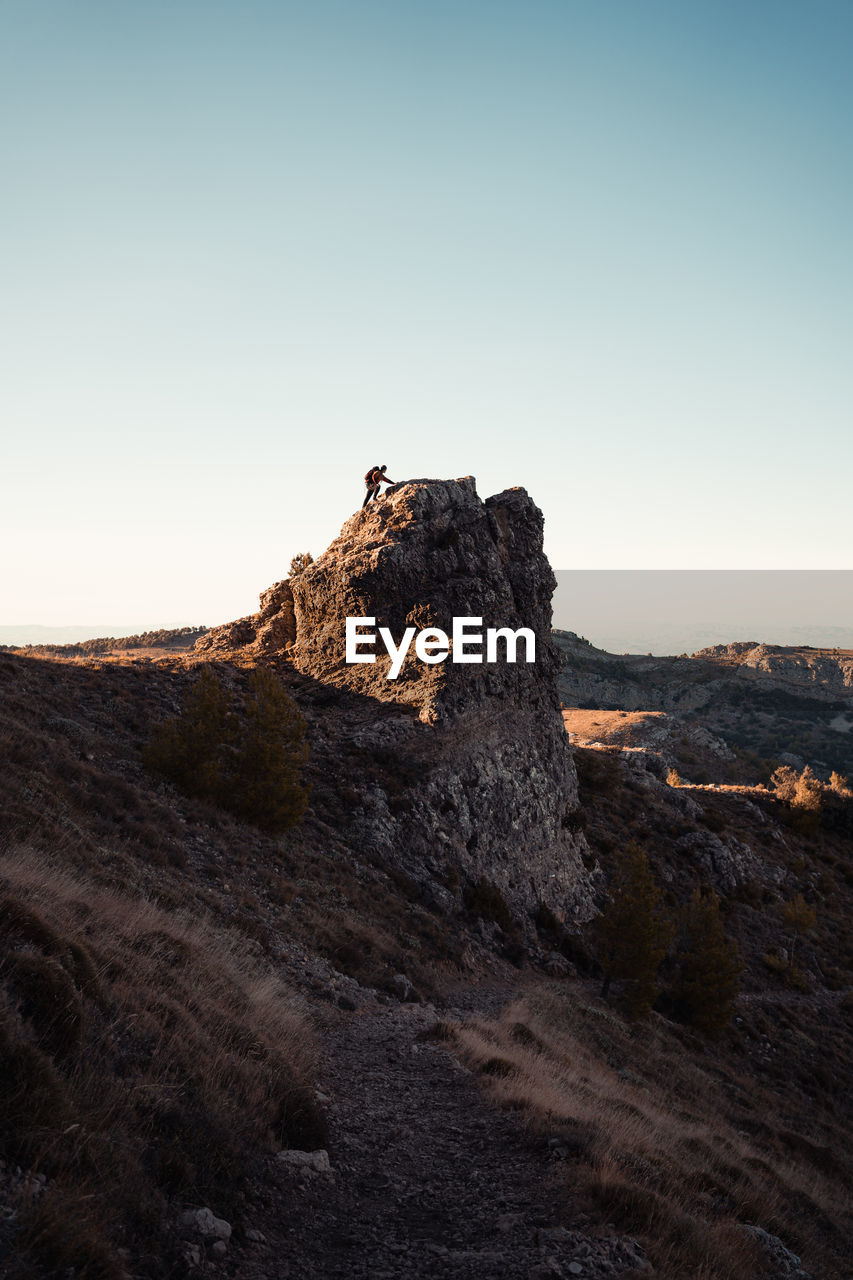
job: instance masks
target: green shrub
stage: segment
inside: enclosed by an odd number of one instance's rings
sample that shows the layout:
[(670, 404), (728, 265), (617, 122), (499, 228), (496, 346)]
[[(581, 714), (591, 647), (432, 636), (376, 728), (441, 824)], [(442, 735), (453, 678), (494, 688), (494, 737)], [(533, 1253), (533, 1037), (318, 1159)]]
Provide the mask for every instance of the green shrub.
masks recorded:
[(249, 691), (243, 728), (234, 758), (227, 805), (234, 813), (271, 832), (285, 830), (301, 822), (308, 804), (308, 789), (301, 783), (301, 770), (307, 759), (308, 748), (305, 742), (306, 721), (275, 675), (267, 669), (257, 668), (249, 676)]
[(706, 893), (696, 889), (683, 913), (677, 952), (678, 974), (671, 995), (680, 1014), (696, 1029), (711, 1037), (718, 1037), (731, 1019), (738, 990), (741, 968), (735, 943), (725, 935), (720, 914), (720, 902), (714, 890)]
[(308, 804), (308, 788), (301, 782), (301, 771), (307, 759), (306, 721), (273, 672), (259, 667), (250, 673), (247, 696), (239, 714), (232, 710), (227, 696), (213, 669), (205, 666), (197, 683), (187, 692), (181, 714), (158, 726), (144, 754), (145, 766), (173, 781), (185, 794), (213, 800), (238, 817), (275, 834), (300, 823)]
[(222, 801), (224, 796), (225, 784), (224, 756), (233, 745), (236, 734), (236, 725), (229, 708), (229, 700), (212, 666), (204, 666), (196, 683), (185, 692), (181, 713), (157, 726), (150, 742), (143, 752), (143, 760), (148, 769), (167, 778), (187, 795)]
[(607, 996), (612, 979), (627, 982), (626, 1010), (631, 1018), (648, 1017), (657, 994), (656, 975), (672, 935), (672, 926), (663, 908), (661, 891), (651, 874), (645, 854), (633, 841), (619, 856), (611, 888), (611, 898), (593, 925), (604, 977), (602, 995)]

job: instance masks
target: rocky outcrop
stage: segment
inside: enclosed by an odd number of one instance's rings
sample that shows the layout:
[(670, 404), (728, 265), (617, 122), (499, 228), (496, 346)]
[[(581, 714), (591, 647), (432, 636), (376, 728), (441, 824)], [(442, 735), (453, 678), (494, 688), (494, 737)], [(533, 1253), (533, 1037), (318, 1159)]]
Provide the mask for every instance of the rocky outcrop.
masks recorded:
[[(574, 820), (578, 799), (572, 753), (561, 723), (556, 683), (559, 660), (550, 636), (551, 598), (556, 581), (542, 549), (543, 516), (524, 489), (515, 487), (482, 502), (471, 477), (453, 481), (418, 480), (390, 487), (380, 500), (351, 516), (327, 551), (295, 578), (264, 592), (259, 614), (208, 634), (195, 648), (200, 655), (226, 654), (230, 647), (285, 656), (303, 675), (352, 698), (361, 711), (344, 747), (385, 765), (395, 785), (366, 780), (350, 812), (350, 835), (358, 848), (393, 863), (418, 880), (430, 879), (435, 896), (449, 873), (492, 881), (517, 912), (532, 910), (542, 900), (578, 920), (593, 913), (587, 848)], [(482, 618), (482, 628), (531, 628), (535, 637), (535, 661), (527, 663), (522, 642), (515, 662), (506, 662), (502, 643), (495, 663), (440, 662), (426, 665), (411, 649), (396, 679), (389, 679), (390, 657), (378, 643), (375, 663), (346, 663), (345, 619), (370, 616), (399, 642), (406, 628), (439, 628), (451, 634), (454, 617)]]
[(250, 648), (261, 653), (273, 653), (288, 650), (295, 638), (295, 628), (292, 591), (290, 580), (284, 580), (274, 584), (260, 595), (261, 610), (257, 613), (210, 630), (194, 644), (194, 653), (213, 657), (225, 655), (239, 649)]
[[(554, 631), (554, 641), (564, 661), (557, 682), (566, 708), (593, 708), (639, 712), (664, 711), (691, 728), (691, 737), (700, 727), (717, 739), (765, 758), (781, 758), (785, 751), (794, 753), (801, 768), (807, 761), (823, 779), (834, 770), (846, 775), (853, 767), (853, 650), (795, 648), (743, 642), (711, 647), (691, 656), (663, 657), (612, 654), (596, 648), (571, 631)], [(710, 741), (695, 744), (695, 755), (723, 757)], [(715, 774), (714, 761), (705, 767)]]
[(736, 664), (741, 679), (761, 679), (766, 686), (806, 693), (810, 696), (829, 699), (850, 697), (853, 692), (853, 653), (849, 650), (815, 649), (807, 647), (792, 647), (748, 642), (704, 650), (693, 656), (699, 658), (711, 657), (727, 659)]
[[(446, 722), (478, 705), (504, 707), (508, 697), (535, 710), (556, 707), (557, 656), (550, 638), (550, 600), (556, 581), (542, 549), (543, 516), (523, 489), (512, 489), (481, 502), (471, 477), (456, 481), (415, 481), (390, 488), (383, 500), (353, 515), (324, 555), (292, 582), (296, 640), (291, 656), (297, 667), (315, 677), (378, 698), (413, 705), (426, 723)], [(411, 649), (396, 680), (388, 680), (391, 659), (379, 645), (376, 663), (351, 665), (345, 662), (343, 619), (368, 615), (399, 639), (407, 628), (437, 627), (450, 634), (454, 617), (481, 617), (484, 627), (532, 628), (536, 634), (536, 662), (463, 664), (451, 660), (426, 666)]]
[(725, 894), (731, 894), (741, 885), (754, 881), (765, 882), (778, 887), (784, 877), (784, 873), (780, 868), (765, 864), (748, 844), (732, 836), (723, 839), (708, 830), (687, 833), (676, 840), (674, 847), (677, 852), (685, 856), (697, 869), (704, 881), (712, 884)]

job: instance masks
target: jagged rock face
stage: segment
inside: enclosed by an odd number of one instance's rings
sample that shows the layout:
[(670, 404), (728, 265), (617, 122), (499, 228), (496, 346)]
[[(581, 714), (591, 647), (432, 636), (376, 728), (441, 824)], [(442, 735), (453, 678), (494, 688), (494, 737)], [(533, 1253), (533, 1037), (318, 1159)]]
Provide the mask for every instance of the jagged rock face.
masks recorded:
[[(456, 481), (415, 481), (391, 487), (382, 500), (356, 513), (344, 526), (339, 537), (318, 560), (292, 582), (297, 641), (290, 655), (298, 668), (318, 678), (375, 697), (416, 705), (422, 720), (435, 724), (471, 711), (475, 704), (504, 703), (507, 697), (541, 708), (557, 706), (554, 680), (558, 660), (550, 636), (551, 597), (556, 581), (542, 549), (543, 516), (523, 489), (512, 489), (481, 502), (471, 477)], [(483, 627), (530, 627), (536, 634), (536, 664), (525, 663), (522, 643), (517, 663), (463, 664), (449, 660), (429, 666), (416, 657), (413, 645), (396, 680), (387, 678), (392, 661), (380, 643), (375, 664), (346, 664), (343, 621), (347, 617), (376, 617), (376, 627), (388, 627), (398, 642), (407, 627), (438, 627), (450, 635), (454, 616), (483, 618)]]
[(766, 882), (778, 886), (784, 877), (784, 873), (779, 867), (769, 867), (759, 858), (748, 844), (730, 835), (724, 840), (710, 831), (696, 831), (687, 833), (676, 840), (674, 848), (686, 856), (699, 870), (703, 880), (714, 884), (722, 893), (730, 895), (740, 885), (753, 881)]
[[(524, 489), (510, 489), (483, 502), (469, 477), (455, 481), (419, 480), (390, 487), (381, 499), (352, 516), (327, 551), (298, 576), (263, 593), (261, 614), (205, 636), (197, 652), (222, 653), (237, 626), (242, 646), (284, 654), (305, 676), (348, 693), (360, 709), (344, 745), (382, 763), (397, 775), (393, 789), (367, 781), (351, 816), (352, 836), (366, 852), (383, 856), (417, 878), (440, 883), (451, 867), (474, 879), (482, 875), (495, 883), (516, 911), (529, 911), (542, 901), (578, 920), (593, 914), (589, 873), (581, 860), (588, 850), (572, 818), (578, 804), (576, 772), (560, 716), (556, 680), (559, 660), (550, 637), (551, 597), (556, 582), (542, 548), (543, 517)], [(516, 663), (506, 663), (502, 646), (495, 664), (423, 663), (412, 649), (395, 681), (387, 678), (391, 660), (378, 642), (375, 664), (345, 663), (345, 618), (374, 617), (399, 642), (406, 627), (438, 627), (451, 634), (453, 617), (482, 617), (482, 627), (532, 628), (536, 641), (536, 662), (527, 664), (521, 642)]]
[[(556, 686), (557, 658), (550, 639), (551, 597), (556, 581), (542, 549), (543, 516), (523, 489), (512, 489), (481, 502), (471, 477), (456, 481), (416, 481), (391, 487), (380, 501), (355, 514), (326, 552), (292, 583), (296, 639), (288, 654), (302, 673), (384, 702), (393, 701), (418, 713), (398, 722), (383, 721), (364, 731), (378, 753), (394, 750), (419, 777), (392, 813), (386, 796), (374, 793), (354, 820), (366, 842), (392, 858), (395, 854), (440, 876), (451, 865), (473, 877), (485, 874), (517, 907), (531, 908), (544, 899), (584, 916), (591, 912), (581, 837), (567, 830), (577, 803), (577, 782), (571, 753), (561, 722)], [(344, 622), (346, 617), (373, 617), (399, 641), (406, 627), (437, 627), (451, 633), (453, 616), (481, 617), (486, 627), (530, 627), (536, 635), (536, 662), (425, 665), (411, 651), (396, 680), (387, 679), (391, 660), (378, 644), (375, 664), (346, 664)]]

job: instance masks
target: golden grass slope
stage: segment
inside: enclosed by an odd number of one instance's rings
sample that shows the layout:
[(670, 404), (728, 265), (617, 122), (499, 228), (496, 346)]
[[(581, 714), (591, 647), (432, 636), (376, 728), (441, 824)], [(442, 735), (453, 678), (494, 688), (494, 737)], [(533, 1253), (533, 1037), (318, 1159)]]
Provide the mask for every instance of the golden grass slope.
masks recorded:
[[(495, 1106), (516, 1112), (548, 1140), (554, 1155), (564, 1160), (565, 1185), (577, 1207), (579, 1197), (641, 1239), (658, 1275), (699, 1280), (753, 1280), (763, 1273), (755, 1246), (741, 1224), (755, 1223), (780, 1236), (789, 1248), (820, 1257), (822, 1240), (833, 1239), (842, 1256), (850, 1223), (850, 1199), (837, 1170), (785, 1155), (739, 1130), (726, 1090), (738, 1085), (683, 1048), (663, 1019), (655, 1016), (650, 1025), (629, 1024), (579, 986), (543, 985), (508, 1005), (496, 1019), (437, 1024), (435, 1034), (450, 1041), (463, 1062), (477, 1073)], [(826, 1275), (836, 1274), (831, 1254), (825, 1255)]]
[(248, 1171), (260, 1157), (285, 1145), (322, 1146), (326, 1132), (312, 1092), (316, 1050), (309, 1026), (278, 977), (246, 956), (244, 948), (206, 921), (103, 886), (42, 853), (17, 848), (0, 857), (0, 1022), (4, 1067), (0, 1091), (5, 1119), (2, 1140), (8, 1170), (21, 1164), (30, 1177), (5, 1192), (16, 1201), (15, 1252), (37, 1274), (119, 1275), (122, 1249), (130, 1249), (136, 1262), (168, 1251), (167, 1227), (179, 1204), (208, 1205), (225, 1218), (238, 1206)]

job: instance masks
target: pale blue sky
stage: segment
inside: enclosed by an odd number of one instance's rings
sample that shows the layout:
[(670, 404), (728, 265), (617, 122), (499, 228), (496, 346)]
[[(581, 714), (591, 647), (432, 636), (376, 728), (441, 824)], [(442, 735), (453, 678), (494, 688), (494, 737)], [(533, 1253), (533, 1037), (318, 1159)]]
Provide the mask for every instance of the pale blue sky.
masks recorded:
[(391, 477), (476, 475), (482, 496), (523, 483), (546, 513), (547, 549), (555, 568), (849, 568), (851, 445), (853, 6), (848, 0), (462, 0), (431, 2), (237, 0), (0, 0), (0, 401), (6, 457), (2, 475), (3, 623), (211, 624), (254, 610), (258, 591), (285, 574), (294, 551), (322, 551), (361, 500), (366, 466), (385, 461)]

